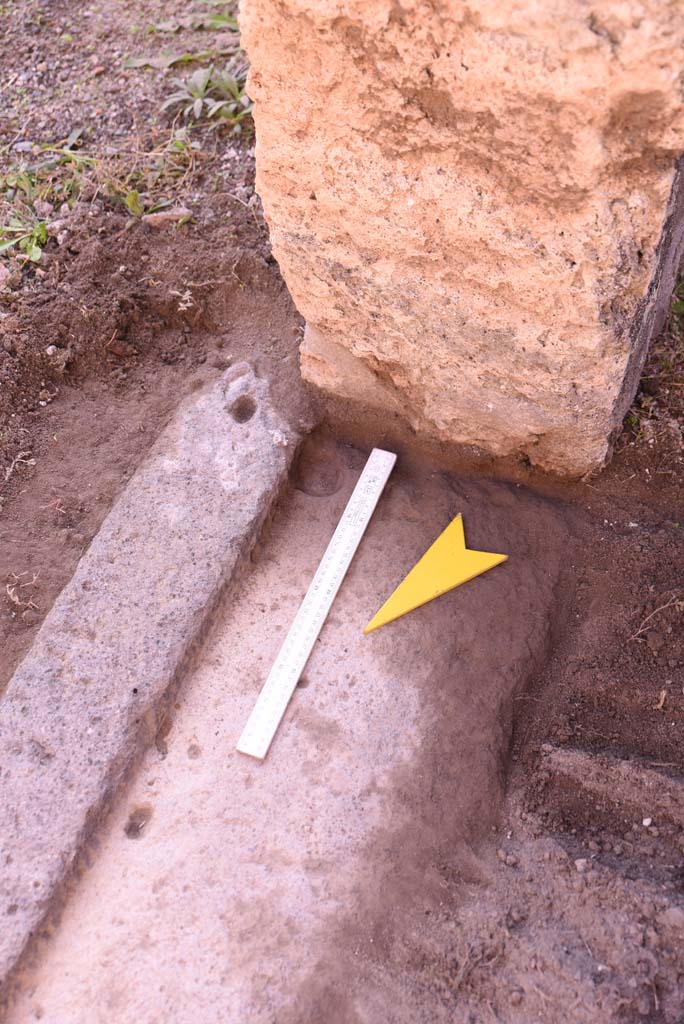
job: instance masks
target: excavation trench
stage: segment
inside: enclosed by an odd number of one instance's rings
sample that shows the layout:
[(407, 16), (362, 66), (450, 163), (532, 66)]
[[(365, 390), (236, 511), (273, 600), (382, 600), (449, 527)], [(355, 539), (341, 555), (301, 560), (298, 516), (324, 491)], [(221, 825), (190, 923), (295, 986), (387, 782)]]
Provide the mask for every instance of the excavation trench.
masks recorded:
[[(399, 462), (332, 610), (266, 762), (260, 763), (236, 753), (235, 743), (368, 453), (327, 439), (307, 442), (289, 486), (249, 565), (219, 612), (177, 700), (173, 722), (163, 744), (151, 747), (92, 850), (92, 865), (76, 886), (53, 935), (41, 948), (8, 1020), (15, 1024), (36, 1018), (55, 1024), (67, 1020), (75, 1006), (87, 1021), (213, 1021), (371, 1020), (384, 1000), (397, 998), (395, 1020), (416, 1019), (408, 974), (398, 979), (391, 966), (403, 937), (422, 926), (452, 880), (486, 881), (488, 858), (480, 856), (502, 803), (514, 698), (544, 662), (560, 566), (571, 542), (568, 512), (515, 485), (478, 481)], [(507, 564), (365, 638), (361, 627), (456, 513), (463, 512), (469, 546), (509, 553)], [(423, 1019), (440, 1020), (440, 1005), (420, 997)]]

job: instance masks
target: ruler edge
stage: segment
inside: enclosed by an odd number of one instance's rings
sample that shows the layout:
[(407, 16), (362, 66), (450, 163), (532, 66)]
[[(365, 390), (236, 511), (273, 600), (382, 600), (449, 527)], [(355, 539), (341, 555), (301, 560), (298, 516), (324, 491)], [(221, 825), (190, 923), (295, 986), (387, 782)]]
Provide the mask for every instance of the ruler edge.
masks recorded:
[[(316, 642), (325, 624), (333, 604), (345, 579), (375, 512), (397, 460), (397, 454), (375, 446), (371, 451), (342, 512), (320, 560), (280, 646), (266, 678), (260, 690), (235, 746), (237, 752), (260, 762), (264, 761), (279, 729), (298, 683), (312, 653)], [(316, 632), (307, 656), (296, 678), (263, 754), (243, 749), (240, 745), (268, 685), (270, 677), (276, 666), (300, 612), (342, 524), (356, 491), (361, 485), (363, 477), (376, 454), (387, 458), (382, 461), (386, 463), (383, 467), (384, 478), (340, 581), (329, 603), (320, 625)]]

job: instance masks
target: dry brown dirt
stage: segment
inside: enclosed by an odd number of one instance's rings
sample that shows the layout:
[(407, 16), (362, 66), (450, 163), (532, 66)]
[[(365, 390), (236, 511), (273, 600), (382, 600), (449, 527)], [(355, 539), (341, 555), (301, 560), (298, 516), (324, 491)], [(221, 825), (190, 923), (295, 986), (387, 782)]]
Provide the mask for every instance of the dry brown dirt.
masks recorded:
[[(505, 771), (507, 797), (492, 833), (473, 837), (471, 871), (464, 856), (450, 856), (448, 827), (435, 841), (444, 869), (439, 898), (418, 913), (389, 885), (369, 911), (372, 922), (345, 922), (335, 974), (312, 980), (292, 1012), (297, 1022), (355, 1020), (339, 991), (346, 972), (353, 971), (420, 1008), (426, 992), (437, 993), (454, 1021), (645, 1021), (675, 1024), (684, 1018), (684, 816), (667, 794), (684, 786), (681, 739), (684, 711), (682, 429), (684, 425), (684, 344), (680, 319), (674, 314), (654, 348), (612, 463), (600, 477), (570, 484), (539, 476), (523, 463), (478, 463), (478, 474), (524, 484), (561, 510), (568, 536), (559, 542), (563, 565), (547, 658), (516, 699)], [(293, 419), (310, 426), (317, 418), (315, 401), (299, 384), (297, 350), (302, 326), (272, 260), (258, 206), (250, 206), (252, 143), (206, 138), (207, 159), (183, 196), (195, 217), (179, 228), (151, 229), (105, 198), (75, 210), (69, 245), (49, 242), (39, 267), (23, 269), (0, 298), (0, 686), (4, 685), (105, 514), (180, 397), (236, 358), (249, 358), (272, 383), (276, 399)], [(93, 147), (103, 147), (109, 131), (127, 136), (155, 121), (164, 75), (121, 72), (123, 56), (169, 43), (128, 33), (141, 17), (135, 5), (94, 3), (89, 17), (76, 25), (68, 4), (26, 1), (3, 24), (2, 75), (17, 103), (3, 111), (4, 161), (17, 159), (11, 143), (30, 134), (15, 75), (24, 73), (38, 139), (64, 137), (77, 110)], [(446, 450), (423, 451), (397, 426), (333, 407), (313, 444), (320, 445), (328, 433), (362, 445), (393, 444), (408, 464), (461, 474), (474, 468)], [(181, 15), (181, 5), (167, 2), (144, 14), (148, 21)], [(97, 115), (91, 89), (106, 97), (107, 118)], [(409, 913), (411, 922), (393, 930), (393, 918)], [(357, 941), (359, 934), (380, 937), (372, 946)], [(447, 818), (449, 796), (435, 790)], [(231, 181), (222, 177), (229, 148)], [(49, 72), (56, 63), (60, 97)], [(378, 1010), (378, 1024), (393, 1017)]]

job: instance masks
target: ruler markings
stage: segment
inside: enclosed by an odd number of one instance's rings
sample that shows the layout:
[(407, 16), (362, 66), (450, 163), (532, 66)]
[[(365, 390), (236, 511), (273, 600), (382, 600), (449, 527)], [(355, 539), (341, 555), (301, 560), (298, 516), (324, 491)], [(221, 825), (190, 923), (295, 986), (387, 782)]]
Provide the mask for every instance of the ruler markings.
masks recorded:
[(261, 760), (265, 757), (302, 672), (388, 479), (396, 460), (396, 455), (381, 449), (373, 449), (325, 552), (237, 744), (237, 750)]

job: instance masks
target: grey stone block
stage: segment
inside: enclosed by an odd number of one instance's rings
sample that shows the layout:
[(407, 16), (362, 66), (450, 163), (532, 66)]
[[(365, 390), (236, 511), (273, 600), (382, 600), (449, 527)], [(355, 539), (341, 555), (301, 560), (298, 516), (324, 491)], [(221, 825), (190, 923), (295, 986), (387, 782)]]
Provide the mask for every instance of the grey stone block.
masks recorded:
[(266, 387), (245, 363), (232, 367), (220, 380), (182, 407), (124, 491), (46, 619), (30, 651), (14, 675), (0, 705), (0, 979), (15, 967), (36, 929), (55, 905), (79, 854), (140, 751), (163, 732), (169, 700), (223, 588), (252, 545), (287, 473), (298, 440), (270, 406)]

